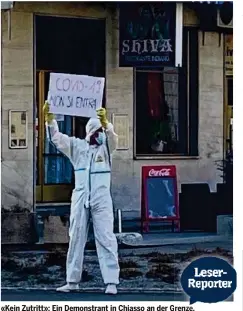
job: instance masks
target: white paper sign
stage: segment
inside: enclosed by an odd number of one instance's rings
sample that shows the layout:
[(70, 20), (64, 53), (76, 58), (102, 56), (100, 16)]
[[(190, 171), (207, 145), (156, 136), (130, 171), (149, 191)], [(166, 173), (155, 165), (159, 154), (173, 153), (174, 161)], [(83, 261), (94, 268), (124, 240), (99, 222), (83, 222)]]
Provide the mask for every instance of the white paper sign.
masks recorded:
[(96, 77), (81, 75), (77, 75), (54, 73), (50, 73), (50, 79), (48, 97), (48, 101), (50, 105), (50, 112), (56, 114), (76, 116), (91, 117), (96, 117), (96, 110), (102, 107), (102, 103), (105, 78)]

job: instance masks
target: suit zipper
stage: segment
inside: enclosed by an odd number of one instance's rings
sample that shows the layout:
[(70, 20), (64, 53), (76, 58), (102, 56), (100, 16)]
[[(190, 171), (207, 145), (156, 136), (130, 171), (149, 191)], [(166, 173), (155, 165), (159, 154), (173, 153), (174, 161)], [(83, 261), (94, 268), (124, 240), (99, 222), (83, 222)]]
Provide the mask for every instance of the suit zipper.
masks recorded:
[(89, 171), (89, 191), (88, 204), (88, 208), (90, 208), (90, 204), (91, 192), (91, 168), (93, 157), (95, 155), (92, 154), (90, 162)]

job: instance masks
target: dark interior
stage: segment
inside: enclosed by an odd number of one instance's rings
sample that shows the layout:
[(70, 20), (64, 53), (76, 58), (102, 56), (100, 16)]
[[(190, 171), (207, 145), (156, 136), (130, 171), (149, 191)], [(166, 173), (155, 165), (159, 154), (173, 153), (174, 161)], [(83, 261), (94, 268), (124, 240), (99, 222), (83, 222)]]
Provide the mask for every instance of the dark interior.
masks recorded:
[[(105, 20), (101, 19), (71, 18), (44, 16), (35, 16), (36, 50), (36, 70), (46, 70), (56, 72), (75, 74), (88, 75), (101, 77), (105, 77)], [(85, 136), (84, 127), (87, 122), (87, 118), (75, 117), (75, 123), (74, 136), (82, 138)], [(50, 83), (47, 80), (47, 85)], [(105, 103), (105, 98), (104, 100), (103, 107)]]

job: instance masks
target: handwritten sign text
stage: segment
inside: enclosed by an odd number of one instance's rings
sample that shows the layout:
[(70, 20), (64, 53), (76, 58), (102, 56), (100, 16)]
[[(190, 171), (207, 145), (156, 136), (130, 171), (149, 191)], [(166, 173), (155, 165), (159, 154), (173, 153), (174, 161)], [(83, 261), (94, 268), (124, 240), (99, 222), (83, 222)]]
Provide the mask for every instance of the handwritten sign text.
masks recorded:
[(76, 116), (91, 117), (95, 117), (97, 109), (101, 108), (102, 104), (103, 93), (105, 80), (104, 78), (81, 75), (62, 74), (56, 73), (50, 73), (50, 79), (48, 97), (48, 101), (50, 105), (50, 112), (57, 114)]

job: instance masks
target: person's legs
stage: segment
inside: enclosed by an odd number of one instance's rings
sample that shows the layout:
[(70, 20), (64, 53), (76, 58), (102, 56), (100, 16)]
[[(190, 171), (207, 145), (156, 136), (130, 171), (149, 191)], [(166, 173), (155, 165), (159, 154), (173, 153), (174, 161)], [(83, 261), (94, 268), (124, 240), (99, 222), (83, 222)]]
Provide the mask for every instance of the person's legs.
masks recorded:
[(118, 248), (116, 236), (113, 232), (113, 224), (114, 220), (113, 213), (112, 204), (111, 200), (106, 200), (106, 202), (102, 202), (102, 204), (98, 204), (91, 208), (92, 218), (93, 218), (94, 232), (97, 251), (99, 262), (100, 267), (103, 279), (105, 284), (109, 285), (111, 284), (115, 285), (119, 284), (119, 272), (120, 272), (118, 260)]
[(69, 247), (67, 255), (66, 266), (66, 277), (67, 285), (64, 286), (57, 289), (59, 291), (68, 291), (78, 289), (78, 284), (81, 280), (83, 266), (84, 252), (86, 242), (88, 233), (89, 209), (86, 209), (83, 204), (77, 205), (78, 204), (73, 205), (72, 203), (71, 210), (70, 221), (69, 236), (70, 240), (69, 241)]
[(69, 236), (70, 238), (66, 264), (67, 275), (66, 278), (67, 282), (72, 283), (79, 283), (81, 279), (83, 266), (84, 251), (87, 240), (88, 230), (89, 210), (83, 206), (79, 209), (78, 209), (72, 217), (70, 217), (70, 223)]

